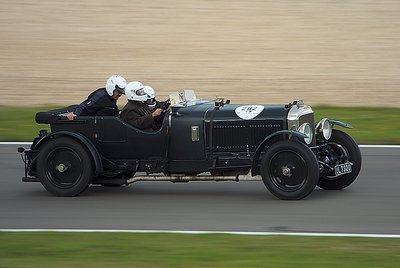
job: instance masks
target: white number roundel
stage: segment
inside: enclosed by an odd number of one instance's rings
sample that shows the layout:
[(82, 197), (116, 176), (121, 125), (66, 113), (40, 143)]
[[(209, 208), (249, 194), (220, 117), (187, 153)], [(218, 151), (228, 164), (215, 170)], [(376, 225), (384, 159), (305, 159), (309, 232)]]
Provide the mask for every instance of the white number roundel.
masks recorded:
[(246, 105), (244, 106), (236, 107), (235, 112), (237, 115), (239, 117), (243, 119), (248, 120), (255, 118), (257, 116), (263, 111), (264, 107), (265, 106), (257, 105)]

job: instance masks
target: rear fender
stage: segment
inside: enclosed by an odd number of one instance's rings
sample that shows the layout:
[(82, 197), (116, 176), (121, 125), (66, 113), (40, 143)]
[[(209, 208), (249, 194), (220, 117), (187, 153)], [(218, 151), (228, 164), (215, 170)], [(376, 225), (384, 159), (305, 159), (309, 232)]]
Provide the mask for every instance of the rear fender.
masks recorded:
[(64, 136), (71, 137), (79, 141), (87, 148), (91, 155), (95, 165), (95, 175), (97, 175), (103, 171), (103, 166), (100, 155), (93, 143), (85, 137), (76, 133), (67, 131), (58, 131), (60, 132), (52, 133), (47, 134), (49, 135), (44, 136), (36, 143), (32, 149), (36, 149), (47, 142), (50, 139), (56, 137)]
[(290, 135), (295, 136), (300, 139), (303, 139), (308, 137), (304, 134), (297, 131), (289, 130), (280, 130), (267, 136), (258, 146), (253, 157), (251, 171), (252, 176), (258, 175), (259, 171), (258, 170), (258, 166), (259, 160), (261, 153), (264, 149), (274, 137), (281, 136), (285, 136), (289, 137)]

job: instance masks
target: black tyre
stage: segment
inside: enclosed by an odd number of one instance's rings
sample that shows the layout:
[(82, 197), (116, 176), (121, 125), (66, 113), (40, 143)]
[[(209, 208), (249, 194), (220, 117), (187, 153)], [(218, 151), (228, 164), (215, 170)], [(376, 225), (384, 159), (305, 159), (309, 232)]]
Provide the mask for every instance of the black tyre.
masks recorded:
[(299, 200), (309, 195), (313, 190), (318, 182), (319, 172), (317, 161), (311, 150), (305, 144), (295, 141), (279, 141), (268, 148), (262, 160), (261, 167), (261, 175), (264, 183), (267, 188), (272, 194), (281, 199), (292, 200)]
[(334, 129), (331, 137), (328, 143), (330, 147), (336, 158), (341, 159), (339, 158), (346, 159), (353, 164), (352, 167), (352, 172), (350, 173), (339, 176), (329, 176), (329, 174), (323, 176), (319, 178), (318, 186), (324, 189), (329, 190), (339, 190), (344, 188), (352, 184), (357, 177), (360, 171), (361, 167), (362, 160), (360, 150), (357, 144), (351, 136), (346, 133), (339, 130)]
[(51, 139), (43, 146), (40, 152), (38, 160), (38, 173), (40, 181), (47, 191), (57, 196), (76, 196), (83, 192), (91, 183), (93, 175), (93, 161), (88, 151), (79, 141), (66, 137)]

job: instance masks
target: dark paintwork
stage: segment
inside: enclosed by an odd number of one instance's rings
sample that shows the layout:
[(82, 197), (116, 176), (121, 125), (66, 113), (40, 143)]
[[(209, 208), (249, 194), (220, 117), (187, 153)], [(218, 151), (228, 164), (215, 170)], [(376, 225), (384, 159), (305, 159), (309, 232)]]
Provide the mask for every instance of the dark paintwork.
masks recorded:
[[(207, 102), (187, 107), (171, 107), (165, 116), (163, 125), (160, 130), (152, 132), (139, 130), (114, 117), (78, 117), (75, 121), (60, 120), (56, 123), (51, 124), (51, 132), (32, 145), (32, 150), (40, 149), (40, 145), (44, 144), (47, 140), (60, 135), (68, 135), (78, 139), (88, 147), (96, 163), (97, 175), (106, 170), (117, 170), (174, 173), (199, 173), (216, 169), (237, 168), (245, 167), (250, 170), (252, 158), (257, 147), (267, 136), (284, 128), (287, 109), (282, 105), (268, 105), (254, 120), (244, 120), (235, 115), (235, 110), (239, 105), (226, 104), (218, 108), (213, 103)], [(199, 141), (192, 141), (191, 127), (198, 127)], [(31, 165), (29, 174), (36, 175), (35, 165)], [(37, 155), (32, 154), (32, 159)]]

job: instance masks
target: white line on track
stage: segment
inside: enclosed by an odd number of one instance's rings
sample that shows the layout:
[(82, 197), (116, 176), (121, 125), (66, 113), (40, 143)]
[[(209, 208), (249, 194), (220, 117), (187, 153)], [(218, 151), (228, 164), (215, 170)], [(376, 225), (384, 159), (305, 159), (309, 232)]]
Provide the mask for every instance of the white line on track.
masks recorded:
[(359, 145), (360, 148), (400, 148), (400, 145)]
[[(400, 145), (359, 145), (360, 148), (400, 148)], [(30, 145), (33, 143), (31, 142), (0, 142), (0, 145)]]
[(150, 234), (154, 233), (173, 234), (227, 234), (238, 235), (261, 236), (292, 236), (327, 237), (349, 237), (372, 238), (400, 238), (400, 234), (373, 234), (351, 233), (334, 233), (300, 232), (256, 232), (234, 231), (184, 231), (162, 230), (127, 230), (89, 229), (0, 229), (0, 232), (61, 232), (84, 233), (146, 233)]
[(30, 145), (33, 143), (31, 142), (0, 142), (0, 145)]

